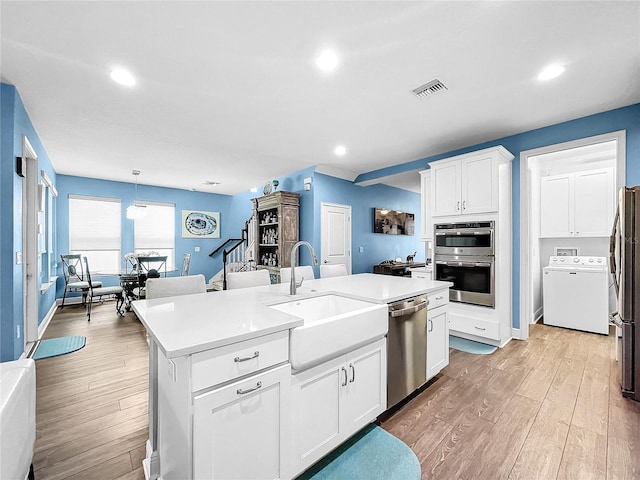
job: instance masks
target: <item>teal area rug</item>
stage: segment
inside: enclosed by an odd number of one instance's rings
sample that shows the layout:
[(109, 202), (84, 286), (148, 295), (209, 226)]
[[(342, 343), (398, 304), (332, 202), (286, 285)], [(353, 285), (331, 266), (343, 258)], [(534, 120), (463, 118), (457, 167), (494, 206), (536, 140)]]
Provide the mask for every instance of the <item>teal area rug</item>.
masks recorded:
[(84, 347), (87, 339), (83, 336), (66, 336), (62, 337), (42, 340), (39, 344), (32, 358), (35, 360), (58, 356), (70, 353), (78, 350)]
[(464, 352), (475, 354), (490, 354), (494, 352), (497, 348), (496, 346), (486, 344), (479, 342), (474, 341), (451, 335), (449, 337), (450, 347)]
[(421, 469), (418, 459), (410, 448), (400, 440), (379, 427), (371, 424), (321, 460), (295, 480), (419, 480), (421, 476)]

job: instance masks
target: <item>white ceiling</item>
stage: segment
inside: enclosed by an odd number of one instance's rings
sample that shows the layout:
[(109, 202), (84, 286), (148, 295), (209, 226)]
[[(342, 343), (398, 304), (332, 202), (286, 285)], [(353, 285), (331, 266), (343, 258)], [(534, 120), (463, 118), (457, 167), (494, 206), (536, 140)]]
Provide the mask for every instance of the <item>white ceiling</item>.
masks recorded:
[[(141, 169), (140, 183), (229, 194), (236, 193), (312, 164), (362, 173), (563, 121), (640, 102), (640, 2), (628, 2), (325, 2), (137, 2), (0, 1), (2, 80), (16, 86), (57, 173), (132, 182), (131, 169)], [(340, 67), (329, 75), (315, 69), (314, 56), (329, 45), (340, 55)], [(107, 73), (114, 64), (128, 67), (139, 80), (130, 90), (113, 83)], [(425, 99), (417, 99), (410, 91), (437, 76), (449, 89)], [(553, 61), (567, 66), (566, 74), (543, 84), (535, 78), (540, 69)], [(349, 151), (343, 158), (333, 156), (333, 148), (341, 142)], [(207, 180), (222, 182), (216, 187), (202, 185)]]

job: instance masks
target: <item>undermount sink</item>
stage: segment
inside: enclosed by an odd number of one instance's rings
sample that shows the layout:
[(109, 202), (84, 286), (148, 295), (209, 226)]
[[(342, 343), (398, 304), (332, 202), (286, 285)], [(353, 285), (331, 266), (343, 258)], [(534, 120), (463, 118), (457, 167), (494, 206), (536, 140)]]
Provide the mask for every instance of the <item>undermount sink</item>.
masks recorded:
[(327, 294), (271, 305), (270, 307), (280, 311), (304, 319), (304, 325), (292, 329), (290, 337), (290, 362), (294, 370), (300, 370), (345, 352), (355, 347), (385, 335), (388, 328), (387, 305), (368, 302), (333, 294)]

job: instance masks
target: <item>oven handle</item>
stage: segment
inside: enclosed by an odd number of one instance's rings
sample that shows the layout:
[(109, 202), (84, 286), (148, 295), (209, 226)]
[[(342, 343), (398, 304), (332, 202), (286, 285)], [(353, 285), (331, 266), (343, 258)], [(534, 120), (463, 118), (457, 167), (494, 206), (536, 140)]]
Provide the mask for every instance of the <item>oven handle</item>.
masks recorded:
[(442, 236), (454, 234), (456, 235), (460, 235), (463, 233), (471, 233), (475, 236), (486, 235), (490, 235), (494, 232), (491, 230), (472, 230), (474, 231), (468, 230), (470, 231), (462, 230), (451, 230), (447, 231), (439, 231), (434, 234), (437, 236)]
[(449, 261), (435, 261), (436, 264), (456, 266), (469, 267), (491, 267), (492, 265), (491, 263), (487, 262), (471, 262)]

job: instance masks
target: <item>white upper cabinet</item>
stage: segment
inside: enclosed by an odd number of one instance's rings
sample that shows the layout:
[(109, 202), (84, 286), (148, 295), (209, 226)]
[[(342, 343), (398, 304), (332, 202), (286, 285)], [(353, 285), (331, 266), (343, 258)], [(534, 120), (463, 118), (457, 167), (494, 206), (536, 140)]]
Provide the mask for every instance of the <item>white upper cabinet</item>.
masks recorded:
[(605, 237), (609, 235), (613, 220), (615, 201), (615, 180), (613, 168), (602, 169), (542, 177), (540, 185), (540, 237)]
[(513, 155), (502, 147), (498, 146), (430, 163), (431, 177), (431, 217), (437, 217), (484, 213), (497, 212), (499, 199), (498, 170), (499, 164), (513, 159)]

